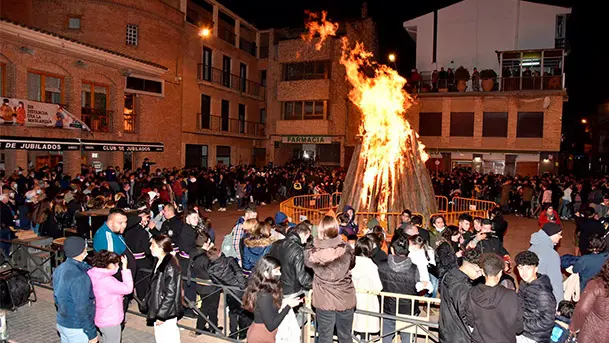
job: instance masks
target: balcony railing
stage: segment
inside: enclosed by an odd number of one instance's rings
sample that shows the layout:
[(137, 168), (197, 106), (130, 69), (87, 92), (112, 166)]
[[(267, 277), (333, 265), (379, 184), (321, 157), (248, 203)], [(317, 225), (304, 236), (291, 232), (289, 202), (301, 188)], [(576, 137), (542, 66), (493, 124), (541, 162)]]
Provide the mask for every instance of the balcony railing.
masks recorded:
[(234, 46), (236, 45), (236, 35), (234, 31), (234, 27), (227, 27), (220, 25), (218, 27), (218, 37), (221, 39)]
[(258, 83), (248, 79), (242, 78), (238, 75), (228, 73), (220, 69), (209, 66), (211, 65), (198, 64), (198, 72), (197, 77), (199, 81), (205, 81), (221, 85), (247, 95), (255, 97), (263, 100), (265, 96), (265, 87)]
[(127, 133), (135, 133), (136, 131), (136, 113), (125, 113), (124, 116), (124, 120), (123, 131)]
[(243, 134), (252, 136), (263, 137), (265, 136), (265, 124), (263, 123), (242, 120), (213, 115), (204, 115), (198, 112), (197, 117), (197, 128), (201, 130), (208, 130), (216, 132), (225, 132), (235, 134)]
[[(465, 80), (465, 88), (464, 92), (491, 92), (514, 91), (558, 90), (564, 90), (563, 84), (564, 74), (561, 75), (527, 76), (506, 77), (483, 80), (479, 78)], [(409, 90), (421, 93), (448, 92), (459, 92), (459, 80), (438, 79), (436, 81), (426, 78), (421, 80), (409, 80), (407, 86)]]
[(82, 121), (90, 128), (92, 132), (103, 132), (108, 133), (112, 131), (112, 127), (113, 111), (109, 111), (96, 109), (92, 108), (84, 107), (81, 110), (82, 117)]
[(256, 52), (257, 48), (256, 43), (240, 37), (240, 43), (239, 48), (249, 54), (253, 56), (256, 56)]

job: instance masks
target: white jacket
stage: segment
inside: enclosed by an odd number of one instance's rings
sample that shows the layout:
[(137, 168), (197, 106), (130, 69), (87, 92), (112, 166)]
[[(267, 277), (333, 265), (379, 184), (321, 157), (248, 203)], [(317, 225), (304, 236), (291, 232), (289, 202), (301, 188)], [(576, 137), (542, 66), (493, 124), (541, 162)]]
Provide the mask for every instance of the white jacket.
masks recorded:
[[(352, 280), (356, 290), (357, 309), (378, 313), (380, 310), (380, 306), (378, 298), (374, 293), (380, 292), (383, 287), (378, 272), (378, 267), (370, 258), (361, 256), (356, 256), (355, 265), (351, 272), (352, 276)], [(355, 313), (353, 321), (353, 330), (357, 332), (368, 333), (380, 332), (379, 318)]]

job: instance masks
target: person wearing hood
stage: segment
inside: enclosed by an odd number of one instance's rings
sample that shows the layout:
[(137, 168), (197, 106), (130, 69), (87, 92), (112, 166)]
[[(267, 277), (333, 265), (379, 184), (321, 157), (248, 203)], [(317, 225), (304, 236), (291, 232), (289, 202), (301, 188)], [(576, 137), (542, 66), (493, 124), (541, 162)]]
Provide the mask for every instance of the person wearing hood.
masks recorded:
[(275, 214), (274, 221), (274, 223), (275, 231), (285, 236), (289, 229), (294, 227), (297, 226), (293, 223), (289, 221), (289, 217), (283, 212), (280, 211)]
[[(124, 318), (123, 305), (123, 297), (129, 294), (133, 291), (133, 280), (131, 271), (128, 268), (127, 256), (120, 256), (115, 253), (107, 251), (102, 251), (95, 256), (92, 260), (92, 267), (87, 273), (90, 277), (95, 298), (95, 324), (99, 329), (104, 343), (121, 343), (121, 324)], [(118, 271), (121, 264), (122, 281), (117, 280), (114, 276)]]
[(347, 214), (348, 218), (347, 224), (350, 229), (354, 231), (355, 234), (357, 234), (359, 230), (359, 228), (357, 224), (356, 223), (356, 216), (355, 218), (356, 213), (355, 209), (350, 206), (351, 205), (346, 205), (343, 210), (343, 214)]
[(274, 240), (271, 234), (271, 227), (266, 223), (258, 222), (252, 229), (249, 236), (244, 239), (244, 241), (242, 266), (245, 272), (251, 272), (260, 258), (268, 253)]
[(483, 274), (479, 265), (478, 265), (480, 254), (477, 250), (470, 250), (464, 253), (461, 266), (450, 269), (442, 278), (440, 284), (440, 293), (441, 301), (439, 321), (439, 337), (441, 342), (464, 343), (471, 343), (471, 332), (468, 326), (465, 322), (465, 316), (469, 290), (473, 287), (473, 281), (479, 278)]
[[(382, 262), (378, 267), (379, 276), (383, 287), (382, 290), (386, 292), (416, 296), (418, 293), (417, 289), (420, 289), (430, 285), (430, 282), (420, 282), (420, 276), (417, 266), (412, 262), (408, 256), (409, 251), (407, 235), (403, 235), (392, 243), (390, 249), (391, 253), (386, 260)], [(413, 306), (410, 299), (400, 299), (397, 305), (397, 310), (400, 315), (410, 315), (415, 316), (419, 315), (420, 311), (417, 301)], [(396, 316), (396, 297), (387, 296), (384, 298), (383, 313)], [(383, 319), (382, 324), (382, 331), (383, 335), (396, 330), (396, 320)], [(401, 342), (410, 342), (411, 334), (407, 332), (400, 332)], [(383, 336), (382, 343), (392, 343), (394, 334)]]
[(316, 309), (319, 338), (319, 343), (329, 343), (333, 341), (333, 334), (335, 326), (339, 343), (348, 343), (352, 342), (351, 334), (354, 312), (356, 305), (356, 293), (352, 279), (351, 270), (355, 264), (355, 259), (352, 248), (342, 240), (339, 234), (339, 225), (334, 217), (326, 215), (320, 222), (318, 226), (318, 233), (311, 246), (305, 249), (305, 265), (314, 271), (312, 299), (312, 304)]
[(538, 274), (539, 258), (534, 252), (528, 251), (523, 251), (516, 255), (515, 262), (522, 281), (519, 286), (518, 294), (523, 308), (523, 323), (524, 331), (517, 341), (524, 343), (550, 343), (550, 339), (554, 325), (557, 302), (552, 291), (552, 286), (547, 275)]
[(523, 332), (523, 311), (517, 293), (499, 285), (502, 273), (505, 265), (501, 256), (493, 253), (487, 253), (480, 256), (480, 264), (486, 283), (474, 286), (468, 293), (468, 300), (466, 308), (466, 324), (473, 328), (471, 339), (471, 343), (517, 343), (516, 336)]
[(557, 224), (551, 223), (547, 223), (537, 232), (532, 234), (530, 242), (532, 244), (528, 250), (534, 252), (539, 258), (538, 272), (548, 276), (551, 282), (555, 299), (563, 299), (563, 278), (561, 270), (561, 262), (559, 254), (554, 250), (554, 246), (562, 239), (562, 228)]

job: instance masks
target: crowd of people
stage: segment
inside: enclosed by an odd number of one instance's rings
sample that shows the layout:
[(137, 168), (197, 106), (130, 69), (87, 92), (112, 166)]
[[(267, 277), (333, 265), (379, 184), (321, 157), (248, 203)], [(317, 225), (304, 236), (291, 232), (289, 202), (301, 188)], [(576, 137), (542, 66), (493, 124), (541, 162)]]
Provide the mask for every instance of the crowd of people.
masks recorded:
[[(393, 316), (416, 316), (425, 311), (414, 298), (385, 296), (381, 302), (376, 294), (381, 291), (407, 296), (440, 297), (439, 332), (441, 342), (566, 342), (576, 336), (579, 342), (602, 342), (609, 332), (609, 269), (606, 226), (603, 220), (608, 202), (605, 179), (578, 179), (548, 175), (530, 178), (483, 175), (460, 170), (431, 176), (436, 193), (452, 198), (458, 194), (498, 202), (485, 218), (462, 214), (454, 226), (438, 215), (431, 218), (429, 227), (423, 227), (423, 218), (404, 209), (397, 228), (383, 228), (373, 219), (360, 228), (355, 209), (347, 206), (336, 215), (330, 212), (318, 223), (296, 222), (281, 212), (270, 218), (259, 218), (257, 207), (291, 195), (340, 192), (344, 170), (296, 166), (253, 168), (244, 166), (201, 170), (150, 170), (149, 164), (135, 171), (121, 171), (114, 167), (98, 173), (86, 168), (76, 177), (64, 176), (60, 167), (29, 172), (18, 170), (4, 177), (0, 202), (2, 238), (11, 239), (18, 228), (54, 238), (66, 236), (64, 229), (74, 226), (77, 214), (92, 209), (106, 209), (110, 214), (92, 238), (92, 253), (86, 239), (75, 234), (62, 241), (66, 260), (54, 271), (53, 282), (57, 313), (57, 327), (63, 342), (94, 342), (100, 337), (103, 342), (120, 342), (127, 308), (134, 300), (154, 331), (157, 342), (180, 342), (178, 322), (183, 316), (197, 319), (195, 335), (224, 332), (217, 324), (221, 293), (225, 295), (230, 337), (256, 343), (300, 341), (300, 329), (306, 322), (303, 300), (309, 290), (319, 342), (352, 342), (352, 334), (364, 339), (376, 337), (387, 343), (399, 335), (402, 342), (412, 343), (416, 336)], [(504, 247), (504, 238), (509, 231), (505, 213), (538, 217), (539, 230), (531, 236), (529, 249), (512, 256)], [(216, 240), (215, 231), (205, 212), (215, 207), (222, 212), (232, 200), (244, 213), (221, 242)], [(574, 218), (577, 226), (577, 253), (561, 257), (555, 249), (562, 237), (562, 220)], [(576, 292), (563, 287), (563, 268), (577, 276)], [(10, 243), (3, 243), (4, 254), (8, 255)], [(383, 319), (365, 312), (384, 313)]]

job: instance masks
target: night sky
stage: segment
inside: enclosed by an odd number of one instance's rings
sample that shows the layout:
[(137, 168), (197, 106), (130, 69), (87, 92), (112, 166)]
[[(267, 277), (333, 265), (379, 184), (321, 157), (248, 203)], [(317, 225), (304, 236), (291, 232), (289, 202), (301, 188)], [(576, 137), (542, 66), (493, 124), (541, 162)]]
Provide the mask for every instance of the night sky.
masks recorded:
[[(582, 138), (583, 127), (579, 123), (582, 118), (588, 118), (594, 115), (601, 104), (609, 103), (609, 69), (602, 62), (609, 61), (609, 51), (606, 47), (606, 26), (598, 24), (606, 21), (606, 16), (592, 1), (558, 0), (544, 0), (535, 2), (572, 7), (572, 13), (567, 25), (567, 36), (570, 46), (570, 51), (565, 69), (569, 101), (565, 104), (563, 124), (566, 141), (565, 150), (582, 151), (584, 142), (575, 140), (576, 146), (572, 147), (573, 138)], [(339, 20), (360, 17), (362, 0), (313, 0), (305, 1), (283, 0), (219, 0), (223, 4), (261, 29), (276, 27), (294, 27), (303, 26), (305, 17), (304, 10), (308, 9), (314, 11), (327, 10), (331, 19)], [(433, 0), (408, 1), (404, 0), (376, 0), (368, 2), (369, 13), (377, 23), (382, 63), (390, 51), (398, 55), (398, 70), (403, 74), (415, 66), (415, 44), (403, 28), (403, 22), (440, 8), (453, 4), (459, 1)], [(602, 26), (605, 32), (598, 31)]]

